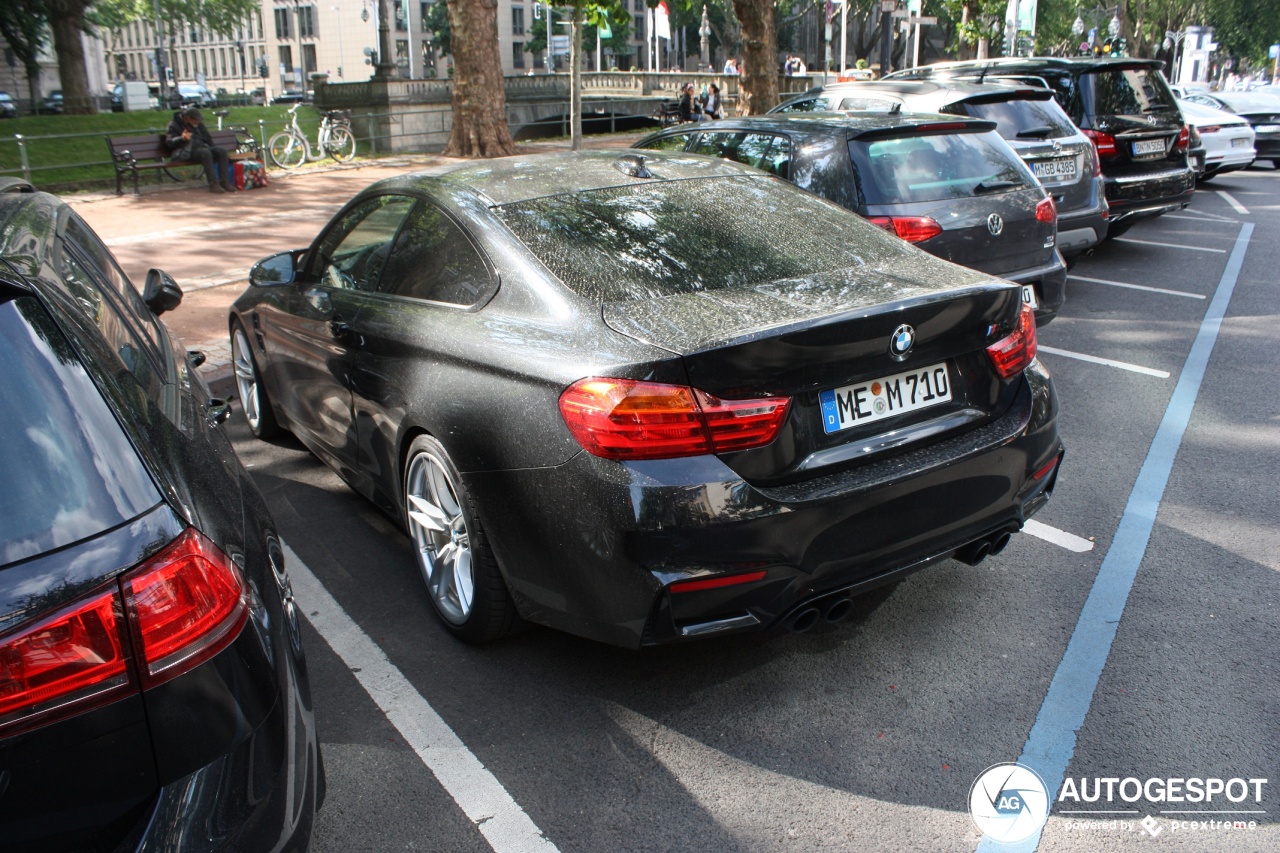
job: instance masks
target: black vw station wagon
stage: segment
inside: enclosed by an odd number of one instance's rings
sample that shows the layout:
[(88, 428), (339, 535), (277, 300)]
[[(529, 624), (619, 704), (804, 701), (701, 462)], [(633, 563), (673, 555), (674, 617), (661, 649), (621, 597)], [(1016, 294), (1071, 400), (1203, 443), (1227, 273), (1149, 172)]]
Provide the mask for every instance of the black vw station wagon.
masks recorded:
[(808, 112), (821, 110), (886, 109), (898, 104), (904, 111), (959, 115), (996, 122), (996, 130), (1020, 156), (1053, 197), (1057, 212), (1057, 249), (1069, 260), (1095, 247), (1107, 234), (1109, 210), (1100, 165), (1094, 146), (1063, 111), (1048, 88), (961, 80), (931, 79), (926, 81), (894, 80), (834, 84), (817, 88), (777, 106), (770, 113)]
[(0, 555), (0, 847), (7, 851), (227, 851), (305, 851), (324, 785), (299, 624), (279, 542), (266, 507), (219, 426), (231, 412), (228, 402), (210, 398), (189, 357), (156, 315), (177, 305), (182, 293), (165, 274), (152, 270), (141, 296), (94, 233), (60, 199), (0, 178)]
[(468, 642), (501, 637), (519, 618), (630, 648), (781, 625), (800, 631), (850, 614), (851, 595), (953, 555), (972, 563), (996, 551), (1049, 499), (1062, 455), (1053, 385), (1035, 354), (1035, 323), (1018, 286), (929, 256), (843, 208), (756, 169), (688, 153), (594, 151), (529, 156), (455, 165), (375, 183), (346, 205), (308, 247), (260, 260), (229, 318), (238, 389), (250, 427), (261, 437), (286, 428), (348, 483), (404, 526), (431, 605), (447, 629)]
[(989, 121), (934, 114), (906, 114), (893, 104), (887, 110), (852, 113), (774, 114), (683, 125), (645, 137), (634, 146), (639, 149), (682, 150), (744, 163), (783, 178), (859, 214), (901, 238), (938, 257), (1019, 283), (1041, 326), (1053, 319), (1064, 300), (1066, 265), (1057, 248), (1056, 206), (1049, 195)]
[(1110, 211), (1109, 237), (1118, 236), (1142, 219), (1187, 207), (1194, 189), (1194, 172), (1188, 159), (1190, 133), (1157, 60), (1126, 58), (1093, 58), (1013, 57), (989, 60), (938, 63), (889, 75), (889, 79), (932, 79), (936, 77), (1012, 81), (1048, 86), (1073, 122), (1092, 139), (1100, 159)]

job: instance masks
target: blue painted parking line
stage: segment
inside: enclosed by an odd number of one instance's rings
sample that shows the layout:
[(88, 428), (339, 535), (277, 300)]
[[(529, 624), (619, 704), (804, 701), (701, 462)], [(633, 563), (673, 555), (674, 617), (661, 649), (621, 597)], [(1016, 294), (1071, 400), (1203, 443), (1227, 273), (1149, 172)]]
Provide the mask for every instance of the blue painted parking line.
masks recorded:
[[(1239, 234), (1151, 446), (1130, 495), (1114, 539), (1101, 566), (1018, 762), (1035, 770), (1049, 787), (1049, 803), (1054, 803), (1074, 753), (1078, 732), (1084, 723), (1151, 534), (1167, 482), (1194, 407), (1225, 314), (1238, 279), (1254, 226), (1245, 222)], [(1022, 842), (1011, 844), (995, 842), (985, 837), (977, 847), (978, 853), (1029, 853), (1037, 848), (1043, 828)]]

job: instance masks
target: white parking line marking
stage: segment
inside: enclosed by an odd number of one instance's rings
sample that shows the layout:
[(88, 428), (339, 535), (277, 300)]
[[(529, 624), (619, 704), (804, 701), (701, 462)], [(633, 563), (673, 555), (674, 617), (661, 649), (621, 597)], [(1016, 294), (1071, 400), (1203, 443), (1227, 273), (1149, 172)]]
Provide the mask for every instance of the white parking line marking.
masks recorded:
[(1227, 254), (1225, 249), (1190, 246), (1185, 245), (1127, 238), (1115, 238), (1114, 242), (1128, 243), (1153, 246), (1182, 249), (1205, 252)]
[(1208, 221), (1213, 224), (1238, 224), (1240, 220), (1232, 218), (1208, 213), (1200, 213), (1196, 215), (1176, 214), (1170, 213), (1162, 215), (1165, 218), (1187, 220), (1202, 222)]
[(1094, 548), (1095, 543), (1091, 541), (1045, 524), (1029, 519), (1024, 524), (1022, 532), (1059, 546), (1067, 550), (1077, 553), (1088, 552)]
[(1187, 292), (1126, 283), (1074, 275), (1068, 275), (1068, 280), (1076, 280), (1112, 286), (1150, 292), (1190, 298), (1203, 300), (1207, 299), (1205, 295)]
[(1249, 210), (1233, 197), (1231, 194), (1224, 190), (1216, 190), (1217, 194), (1221, 197), (1238, 213), (1245, 215), (1249, 215)]
[(1165, 379), (1170, 377), (1171, 373), (1128, 363), (1058, 349), (1038, 344), (1037, 350), (1041, 352), (1108, 366)]
[(557, 850), (502, 786), (379, 648), (348, 615), (291, 548), (283, 544), (287, 568), (301, 611), (339, 657), (448, 793), (478, 828), (496, 853), (552, 853)]

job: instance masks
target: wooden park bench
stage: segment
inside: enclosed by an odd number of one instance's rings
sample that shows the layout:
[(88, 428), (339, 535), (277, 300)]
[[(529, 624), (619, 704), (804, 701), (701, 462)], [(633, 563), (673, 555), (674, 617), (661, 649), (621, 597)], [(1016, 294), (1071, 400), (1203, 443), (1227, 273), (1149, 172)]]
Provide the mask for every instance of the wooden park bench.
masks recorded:
[[(177, 182), (182, 181), (172, 170), (190, 166), (200, 167), (200, 161), (172, 161), (163, 133), (146, 135), (106, 137), (116, 175), (117, 195), (123, 195), (122, 183), (126, 175), (132, 178), (135, 194), (139, 194), (139, 177), (143, 171), (156, 171), (160, 181), (166, 176)], [(209, 129), (214, 144), (227, 150), (230, 161), (251, 159), (262, 161), (262, 153), (258, 143), (249, 132), (242, 128), (228, 128), (220, 130)]]

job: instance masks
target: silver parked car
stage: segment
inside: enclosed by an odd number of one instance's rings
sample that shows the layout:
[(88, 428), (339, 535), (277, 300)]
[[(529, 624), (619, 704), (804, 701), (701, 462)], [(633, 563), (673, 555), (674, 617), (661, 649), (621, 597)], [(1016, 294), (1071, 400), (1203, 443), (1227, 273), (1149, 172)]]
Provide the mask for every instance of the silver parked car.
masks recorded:
[(1108, 208), (1100, 165), (1093, 145), (1056, 102), (1049, 88), (999, 82), (887, 80), (883, 81), (836, 84), (816, 89), (782, 103), (771, 112), (783, 113), (806, 112), (816, 109), (835, 110), (887, 109), (897, 105), (906, 111), (952, 114), (994, 121), (998, 132), (1022, 158), (1053, 197), (1058, 209), (1058, 248), (1068, 260), (1094, 247), (1108, 232)]

